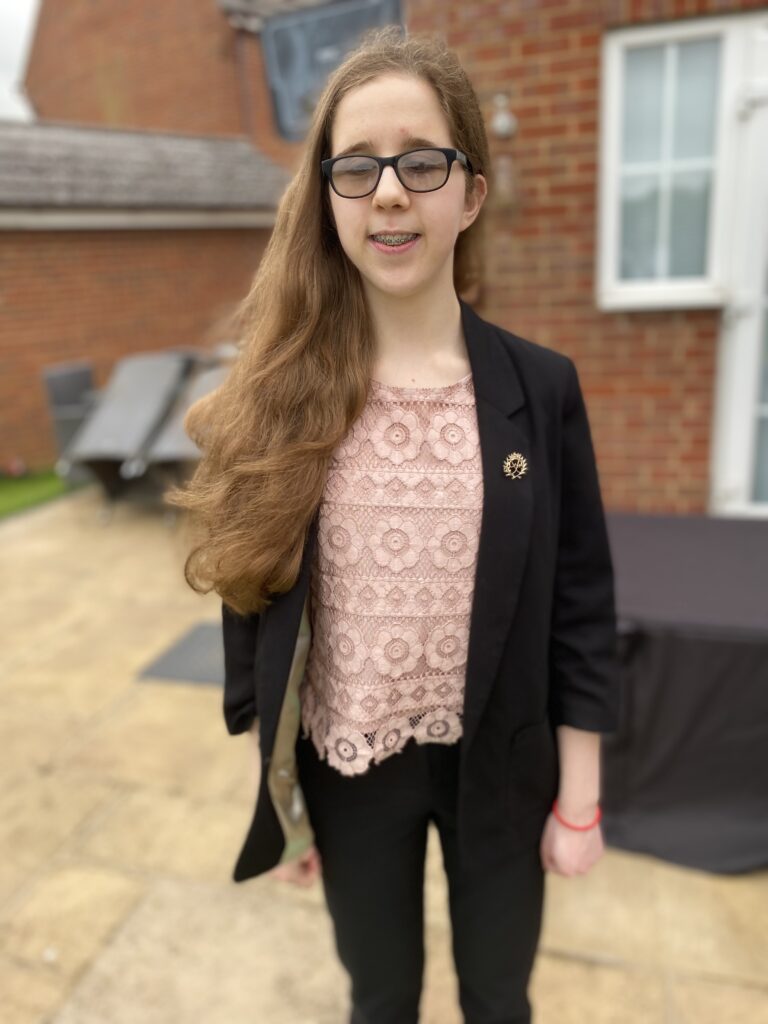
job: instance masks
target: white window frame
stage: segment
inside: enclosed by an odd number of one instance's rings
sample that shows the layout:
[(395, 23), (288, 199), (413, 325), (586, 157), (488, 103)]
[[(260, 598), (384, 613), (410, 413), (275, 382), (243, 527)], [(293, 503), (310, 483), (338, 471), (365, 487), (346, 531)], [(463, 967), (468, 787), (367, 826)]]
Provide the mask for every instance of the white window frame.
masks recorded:
[[(732, 290), (730, 218), (736, 173), (734, 135), (740, 110), (748, 100), (743, 91), (742, 69), (748, 44), (748, 32), (765, 13), (748, 12), (719, 17), (705, 17), (608, 31), (603, 37), (601, 58), (600, 157), (598, 170), (597, 263), (595, 299), (597, 308), (605, 311), (720, 307), (730, 303)], [(705, 276), (656, 280), (624, 281), (618, 277), (619, 209), (618, 196), (620, 173), (621, 115), (623, 107), (623, 57), (628, 48), (694, 40), (715, 36), (721, 37), (720, 76), (715, 121), (712, 186)]]

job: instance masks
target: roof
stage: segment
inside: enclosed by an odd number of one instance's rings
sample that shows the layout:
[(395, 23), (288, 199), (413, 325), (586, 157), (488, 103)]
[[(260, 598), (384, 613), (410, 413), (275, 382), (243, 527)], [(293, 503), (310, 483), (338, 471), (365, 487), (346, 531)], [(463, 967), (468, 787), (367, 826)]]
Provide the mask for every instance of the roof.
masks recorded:
[(259, 32), (263, 25), (264, 20), (274, 15), (291, 13), (303, 9), (328, 5), (328, 0), (217, 0), (218, 6), (227, 16), (234, 28), (241, 28), (253, 32)]
[(248, 139), (182, 135), (79, 126), (58, 123), (0, 120), (0, 208), (56, 208), (144, 210), (274, 210), (291, 175), (258, 151)]

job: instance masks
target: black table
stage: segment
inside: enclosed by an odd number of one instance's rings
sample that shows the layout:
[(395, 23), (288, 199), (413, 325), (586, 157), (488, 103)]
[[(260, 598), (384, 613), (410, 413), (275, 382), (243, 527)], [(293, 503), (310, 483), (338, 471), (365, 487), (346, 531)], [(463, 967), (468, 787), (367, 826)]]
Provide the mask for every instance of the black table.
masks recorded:
[(720, 873), (741, 872), (768, 866), (768, 520), (691, 516), (682, 517), (612, 513), (607, 516), (615, 572), (623, 700), (621, 725), (616, 733), (604, 735), (602, 747), (603, 834), (607, 845), (652, 854), (668, 861)]

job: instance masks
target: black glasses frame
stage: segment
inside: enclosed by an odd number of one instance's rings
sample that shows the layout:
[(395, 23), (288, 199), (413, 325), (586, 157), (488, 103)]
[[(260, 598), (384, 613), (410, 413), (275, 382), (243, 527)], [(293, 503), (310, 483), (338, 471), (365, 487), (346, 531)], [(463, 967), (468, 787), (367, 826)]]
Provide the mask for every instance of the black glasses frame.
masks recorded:
[[(375, 192), (378, 186), (385, 167), (391, 166), (401, 184), (409, 191), (420, 194), (437, 190), (445, 186), (450, 176), (453, 162), (456, 161), (463, 165), (470, 174), (475, 174), (470, 160), (463, 152), (455, 148), (435, 147), (427, 147), (421, 146), (390, 157), (380, 157), (369, 154), (349, 154), (325, 159), (321, 161), (321, 168), (323, 175), (327, 178), (336, 194), (343, 198), (363, 198)], [(399, 172), (398, 160), (415, 152), (440, 152), (447, 158), (447, 167), (445, 180), (438, 186), (428, 189), (412, 189), (403, 180)], [(332, 173), (333, 167), (337, 162), (352, 157), (363, 157), (374, 160), (378, 165), (378, 173), (375, 183), (371, 189), (363, 194), (352, 196), (347, 196), (339, 192), (332, 179)]]

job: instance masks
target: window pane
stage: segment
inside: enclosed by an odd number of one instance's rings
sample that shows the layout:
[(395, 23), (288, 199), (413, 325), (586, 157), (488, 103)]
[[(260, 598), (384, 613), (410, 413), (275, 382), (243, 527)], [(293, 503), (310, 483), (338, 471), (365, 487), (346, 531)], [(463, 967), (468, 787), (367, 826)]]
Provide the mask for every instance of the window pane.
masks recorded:
[(761, 386), (759, 401), (768, 405), (768, 305), (764, 308), (763, 317), (763, 334)]
[(753, 501), (768, 501), (768, 418), (763, 417), (759, 421), (758, 426)]
[(705, 272), (711, 173), (707, 171), (678, 172), (673, 175), (670, 218), (670, 258), (669, 277), (701, 275)]
[(679, 45), (673, 131), (673, 156), (679, 158), (704, 157), (713, 155), (714, 143), (715, 119), (719, 72), (719, 40), (715, 38), (687, 42)]
[(658, 241), (657, 232), (659, 195), (658, 178), (654, 175), (625, 175), (622, 180), (621, 191), (621, 222), (620, 227), (621, 249), (621, 278), (627, 279), (656, 277), (655, 255)]
[(623, 134), (622, 147), (622, 162), (660, 159), (661, 153), (662, 103), (664, 79), (664, 46), (657, 45), (627, 49), (625, 54), (624, 99), (621, 122)]

